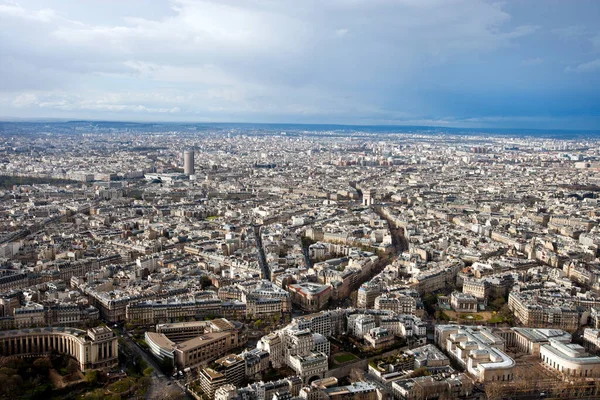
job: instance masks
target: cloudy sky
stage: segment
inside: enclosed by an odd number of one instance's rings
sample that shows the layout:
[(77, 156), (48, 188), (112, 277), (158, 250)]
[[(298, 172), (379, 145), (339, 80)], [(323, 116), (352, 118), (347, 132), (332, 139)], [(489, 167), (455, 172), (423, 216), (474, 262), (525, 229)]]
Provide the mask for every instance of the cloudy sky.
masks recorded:
[(0, 117), (37, 118), (73, 118), (150, 121), (292, 122), (366, 124), (408, 124), (471, 127), (498, 127), (600, 129), (600, 1), (572, 0), (487, 1), (467, 0), (21, 0), (15, 1), (0, 0)]

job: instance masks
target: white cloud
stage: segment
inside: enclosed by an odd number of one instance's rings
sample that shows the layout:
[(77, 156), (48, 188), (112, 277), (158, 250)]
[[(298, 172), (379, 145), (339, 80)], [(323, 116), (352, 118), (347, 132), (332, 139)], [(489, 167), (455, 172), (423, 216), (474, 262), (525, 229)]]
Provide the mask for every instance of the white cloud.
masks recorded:
[(341, 29), (336, 30), (336, 34), (338, 37), (342, 37), (346, 35), (349, 31), (349, 30), (345, 28), (341, 28)]
[(596, 59), (596, 60), (591, 61), (579, 64), (579, 65), (574, 66), (570, 66), (565, 69), (565, 72), (576, 73), (584, 73), (593, 72), (600, 69), (600, 59)]
[(572, 25), (564, 27), (553, 29), (552, 32), (556, 34), (561, 38), (566, 40), (570, 40), (580, 38), (580, 37), (589, 35), (589, 29), (582, 25)]
[(522, 60), (521, 64), (524, 66), (531, 66), (540, 65), (544, 63), (544, 59), (539, 57), (534, 57), (536, 58), (531, 58), (523, 60)]
[(592, 46), (593, 46), (595, 50), (600, 50), (600, 33), (595, 35), (591, 38)]
[(54, 10), (50, 9), (43, 9), (31, 11), (24, 8), (17, 3), (11, 2), (13, 3), (0, 4), (0, 14), (6, 17), (10, 17), (41, 22), (49, 22), (56, 18), (56, 14)]
[[(334, 0), (330, 1), (314, 0), (249, 1), (245, 0), (171, 0), (169, 12), (120, 15), (109, 20), (72, 14), (60, 1), (54, 2), (52, 11), (44, 2), (39, 8), (7, 4), (0, 5), (0, 31), (11, 33), (0, 35), (0, 52), (10, 63), (0, 63), (0, 91), (5, 105), (24, 111), (29, 107), (35, 112), (42, 108), (48, 110), (130, 113), (176, 113), (182, 115), (227, 114), (345, 116), (368, 115), (374, 118), (413, 117), (418, 107), (397, 110), (384, 103), (393, 86), (411, 85), (422, 71), (462, 57), (487, 56), (539, 31), (535, 23), (514, 23), (504, 4), (475, 0)], [(106, 6), (105, 2), (88, 0), (89, 14)], [(148, 8), (155, 6), (155, 1), (146, 3)]]
[(12, 104), (16, 107), (25, 107), (38, 104), (38, 100), (36, 95), (32, 93), (24, 93), (26, 94), (21, 94), (16, 97), (13, 101)]
[(125, 61), (124, 65), (135, 71), (141, 79), (146, 79), (164, 82), (197, 83), (216, 85), (231, 85), (239, 83), (234, 77), (225, 72), (216, 65), (182, 66), (163, 65), (139, 61)]

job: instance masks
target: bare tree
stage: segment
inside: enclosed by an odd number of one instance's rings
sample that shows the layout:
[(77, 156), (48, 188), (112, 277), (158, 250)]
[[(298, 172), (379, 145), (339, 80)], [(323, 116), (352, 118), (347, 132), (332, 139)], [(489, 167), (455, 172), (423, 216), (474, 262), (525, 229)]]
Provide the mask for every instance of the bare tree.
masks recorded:
[(359, 368), (353, 367), (350, 372), (349, 377), (350, 382), (355, 382), (364, 381), (365, 375), (365, 371)]
[(485, 386), (485, 393), (487, 397), (488, 400), (501, 400), (502, 398), (503, 392), (503, 388), (500, 382), (492, 382), (490, 383), (486, 383)]

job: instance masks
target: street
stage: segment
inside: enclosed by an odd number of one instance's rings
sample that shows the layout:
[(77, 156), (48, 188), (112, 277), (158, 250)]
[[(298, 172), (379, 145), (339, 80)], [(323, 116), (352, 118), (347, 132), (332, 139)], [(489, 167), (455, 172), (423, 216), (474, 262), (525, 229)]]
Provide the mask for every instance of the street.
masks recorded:
[(174, 399), (189, 398), (183, 386), (178, 382), (163, 374), (155, 359), (147, 353), (134, 342), (128, 335), (125, 334), (121, 336), (126, 347), (134, 354), (136, 354), (140, 357), (154, 370), (151, 376), (151, 384), (146, 394), (146, 399)]

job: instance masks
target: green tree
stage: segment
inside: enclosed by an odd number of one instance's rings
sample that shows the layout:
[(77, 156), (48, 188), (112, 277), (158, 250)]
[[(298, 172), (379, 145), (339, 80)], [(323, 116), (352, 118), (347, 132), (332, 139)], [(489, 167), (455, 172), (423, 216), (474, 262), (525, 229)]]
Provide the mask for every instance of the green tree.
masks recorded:
[(207, 275), (203, 275), (201, 279), (201, 288), (204, 289), (212, 285), (212, 283), (211, 279)]
[(97, 370), (87, 370), (85, 374), (85, 381), (90, 384), (93, 385), (95, 385), (96, 384), (98, 380), (99, 374)]
[(69, 361), (67, 365), (67, 370), (68, 374), (72, 374), (77, 372), (79, 370), (79, 366), (77, 362), (73, 359), (69, 359)]
[(105, 397), (103, 389), (96, 389), (95, 391), (89, 392), (85, 395), (85, 399), (88, 400), (104, 400)]
[(36, 359), (33, 363), (33, 367), (37, 374), (45, 376), (47, 376), (49, 371), (52, 367), (52, 365), (49, 359), (45, 357), (44, 358), (40, 358)]
[(424, 306), (427, 312), (431, 315), (435, 313), (435, 306), (437, 302), (437, 298), (433, 293), (429, 292), (423, 297), (423, 300)]
[(504, 297), (497, 297), (490, 303), (491, 307), (496, 310), (501, 310), (504, 305), (506, 304), (506, 299), (505, 301)]

